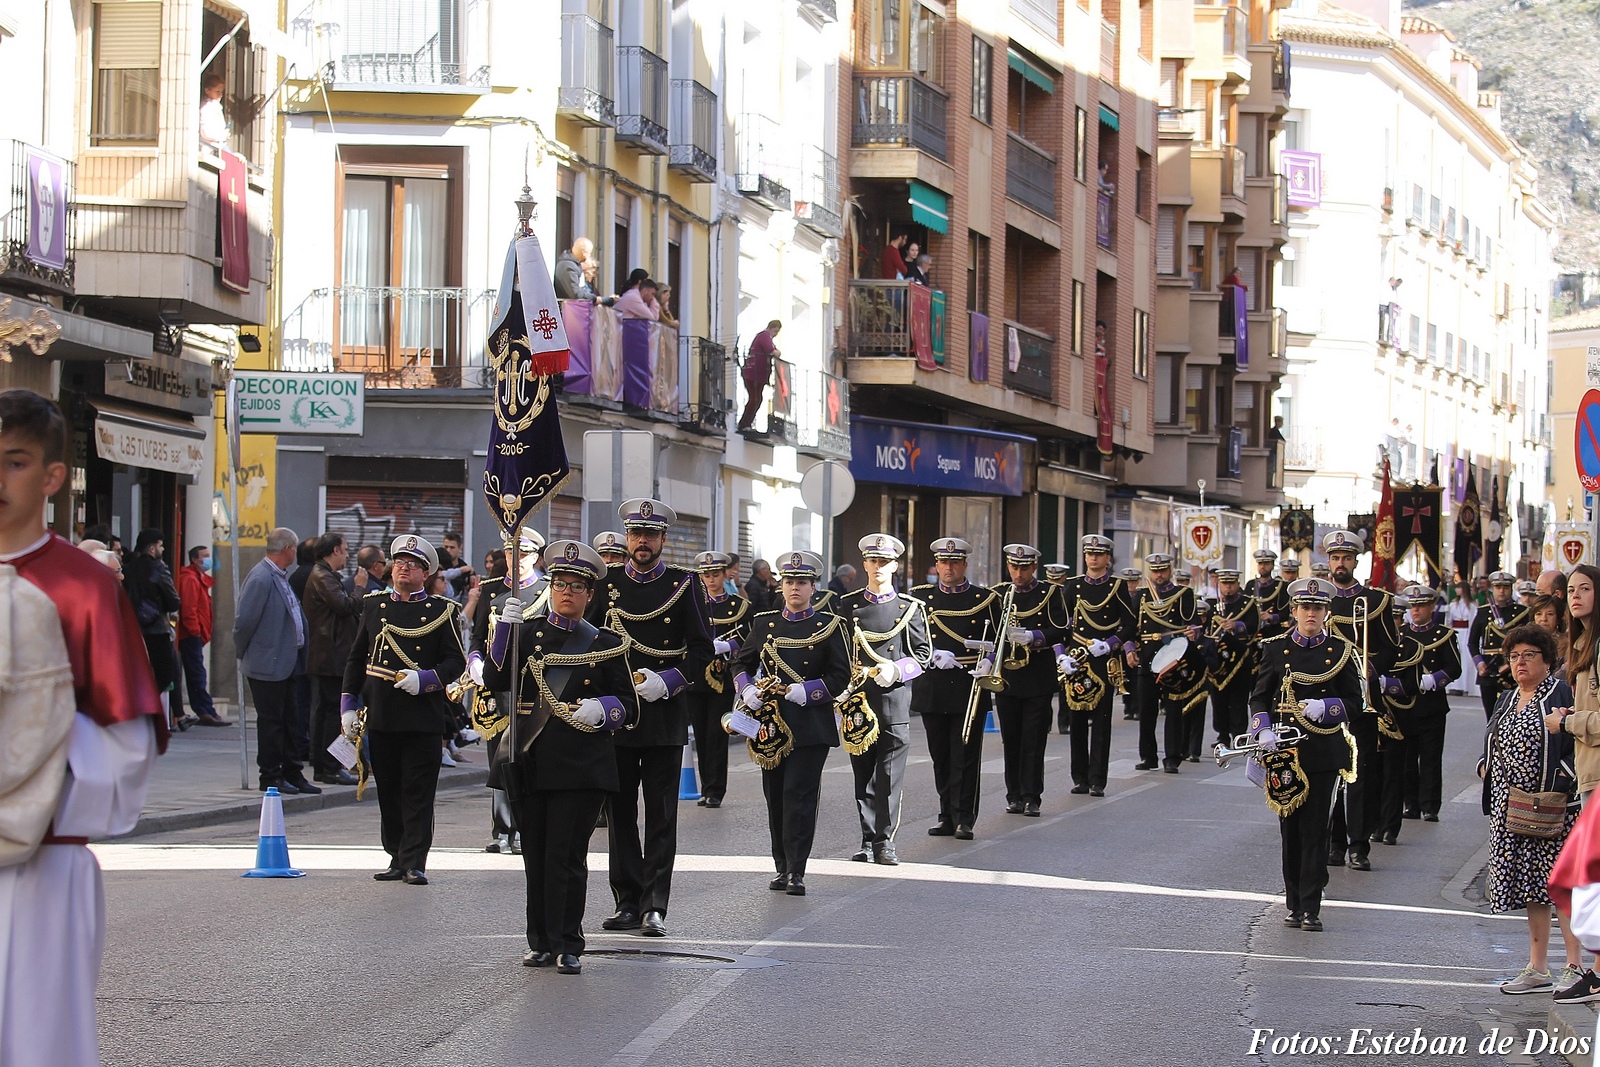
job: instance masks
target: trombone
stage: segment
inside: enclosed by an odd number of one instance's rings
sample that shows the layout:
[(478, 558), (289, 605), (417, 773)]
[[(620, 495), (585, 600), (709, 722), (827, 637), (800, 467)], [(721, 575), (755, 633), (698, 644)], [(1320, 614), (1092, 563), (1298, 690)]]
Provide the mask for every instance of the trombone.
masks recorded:
[(1362, 711), (1369, 713), (1373, 711), (1370, 701), (1368, 681), (1369, 655), (1370, 608), (1365, 596), (1357, 596), (1352, 605), (1352, 628), (1359, 627), (1359, 642), (1358, 673), (1361, 680)]

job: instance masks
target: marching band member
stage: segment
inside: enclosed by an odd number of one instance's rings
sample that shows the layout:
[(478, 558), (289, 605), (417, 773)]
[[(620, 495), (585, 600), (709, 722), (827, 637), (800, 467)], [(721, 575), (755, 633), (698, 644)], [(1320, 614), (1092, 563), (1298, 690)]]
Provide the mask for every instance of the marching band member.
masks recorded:
[(1009, 586), (1012, 597), (1010, 616), (1001, 622), (1001, 631), (1007, 642), (1000, 670), (1007, 687), (994, 698), (1001, 729), (1008, 814), (1041, 815), (1045, 752), (1051, 721), (1051, 701), (1059, 689), (1053, 657), (1046, 654), (1052, 646), (1064, 640), (1067, 621), (1056, 587), (1037, 581), (1040, 552), (1032, 546), (1014, 543), (1002, 548), (1011, 582), (995, 587), (1003, 599)]
[[(1239, 570), (1224, 568), (1217, 572), (1219, 599), (1210, 629), (1217, 663), (1208, 669), (1207, 680), (1211, 696), (1214, 726), (1220, 743), (1227, 744), (1238, 734), (1244, 732), (1248, 722), (1248, 700), (1256, 672), (1259, 636), (1264, 624), (1260, 599), (1241, 593)], [(1279, 595), (1286, 586), (1273, 591), (1265, 602), (1277, 608)]]
[(608, 569), (623, 566), (628, 558), (628, 550), (625, 536), (612, 531), (607, 531), (596, 535), (592, 540), (592, 547), (603, 559)]
[[(1137, 669), (1125, 672), (1125, 691), (1122, 697), (1123, 717), (1125, 721), (1139, 722), (1141, 673)], [(1135, 612), (1140, 599), (1140, 590), (1143, 580), (1143, 573), (1139, 568), (1130, 566), (1119, 569), (1115, 574), (1123, 582), (1125, 594), (1131, 604), (1135, 605)]]
[(1382, 683), (1401, 738), (1385, 735), (1381, 741), (1383, 765), (1382, 815), (1377, 828), (1377, 840), (1396, 845), (1402, 817), (1438, 821), (1442, 800), (1442, 759), (1448, 702), (1446, 688), (1461, 675), (1462, 665), (1453, 628), (1435, 620), (1436, 592), (1428, 586), (1412, 583), (1395, 599), (1406, 605), (1410, 619), (1402, 629), (1403, 653)]
[(439, 569), (436, 550), (426, 539), (412, 533), (396, 537), (390, 546), (391, 590), (370, 593), (363, 599), (361, 622), (345, 668), (341, 699), (341, 720), (347, 736), (356, 733), (364, 698), (365, 734), (378, 793), (382, 846), (390, 857), (390, 866), (373, 877), (380, 881), (404, 880), (409, 885), (427, 885), (426, 865), (434, 831), (434, 804), (440, 764), (439, 739), (452, 718), (445, 693), (447, 680), (458, 678), (466, 668), (467, 653), (462, 644), (458, 607), (452, 600), (425, 592), (426, 580)]
[[(1334, 589), (1329, 612), (1329, 628), (1353, 645), (1366, 673), (1366, 710), (1359, 704), (1350, 710), (1347, 727), (1357, 746), (1355, 777), (1337, 799), (1330, 821), (1329, 866), (1344, 866), (1348, 849), (1348, 864), (1351, 870), (1370, 871), (1370, 841), (1379, 820), (1382, 789), (1378, 751), (1379, 721), (1385, 709), (1380, 679), (1401, 655), (1399, 628), (1391, 610), (1391, 593), (1358, 583), (1353, 574), (1358, 555), (1366, 550), (1359, 536), (1347, 530), (1332, 530), (1323, 537), (1323, 549), (1328, 558)], [(1365, 623), (1357, 623), (1358, 613), (1364, 613)]]
[(628, 664), (626, 640), (584, 619), (594, 589), (608, 569), (599, 553), (577, 541), (561, 540), (548, 546), (546, 612), (525, 616), (521, 599), (505, 598), (499, 610), (484, 678), (491, 690), (510, 693), (510, 626), (522, 625), (517, 654), (522, 657), (515, 759), (522, 769), (522, 788), (515, 807), (525, 872), (528, 951), (523, 956), (524, 967), (555, 967), (561, 974), (579, 974), (585, 943), (582, 926), (587, 890), (587, 848), (606, 795), (619, 787), (614, 741), (616, 731), (636, 725), (640, 708)]
[[(610, 880), (618, 909), (601, 924), (608, 930), (639, 929), (644, 936), (664, 936), (676, 847), (676, 831), (682, 748), (688, 742), (684, 693), (691, 679), (700, 677), (714, 656), (702, 584), (686, 571), (667, 565), (661, 557), (676, 512), (660, 501), (635, 497), (619, 506), (629, 557), (623, 566), (607, 569), (588, 608), (588, 621), (618, 633), (630, 643), (629, 657), (641, 706), (639, 726), (618, 739), (615, 747), (620, 786), (611, 799), (609, 824)], [(638, 811), (641, 795), (644, 803), (644, 835), (639, 836)]]
[(1314, 561), (1311, 565), (1311, 576), (1326, 580), (1330, 578), (1331, 571), (1328, 563)]
[(894, 590), (892, 581), (905, 545), (893, 536), (881, 533), (864, 536), (858, 543), (867, 585), (838, 599), (837, 611), (845, 625), (855, 663), (855, 677), (879, 723), (877, 737), (864, 752), (850, 751), (863, 844), (852, 859), (888, 865), (898, 864), (894, 843), (902, 805), (905, 766), (909, 751), (912, 690), (909, 684), (926, 670), (932, 654), (923, 602)]
[(1100, 534), (1088, 534), (1081, 539), (1084, 573), (1065, 582), (1063, 606), (1070, 625), (1070, 636), (1055, 648), (1057, 665), (1064, 677), (1063, 706), (1070, 709), (1072, 793), (1103, 797), (1108, 779), (1112, 700), (1121, 680), (1123, 647), (1134, 639), (1137, 613), (1122, 581), (1110, 573), (1112, 541)]
[(1176, 636), (1183, 635), (1192, 643), (1200, 637), (1196, 599), (1192, 589), (1175, 584), (1172, 577), (1173, 557), (1163, 553), (1147, 555), (1148, 584), (1141, 590), (1137, 606), (1137, 646), (1127, 652), (1127, 662), (1139, 670), (1141, 691), (1139, 748), (1141, 760), (1136, 769), (1151, 770), (1157, 766), (1155, 727), (1158, 712), (1166, 712), (1164, 743), (1165, 757), (1160, 764), (1167, 773), (1177, 773), (1185, 754), (1185, 714), (1205, 698), (1203, 671), (1192, 689), (1173, 690), (1160, 682), (1150, 668), (1151, 659)]
[[(970, 545), (963, 539), (945, 536), (931, 545), (938, 583), (913, 587), (909, 593), (925, 603), (932, 649), (929, 669), (912, 685), (911, 710), (923, 719), (940, 807), (938, 822), (927, 831), (932, 836), (953, 836), (961, 840), (972, 840), (980, 795), (983, 727), (990, 701), (988, 692), (977, 686), (971, 672), (982, 657), (966, 645), (993, 636), (999, 624), (999, 597), (994, 591), (970, 584), (966, 578)], [(967, 707), (976, 688), (975, 729), (963, 740)]]
[[(1042, 568), (1045, 583), (1059, 589), (1064, 587), (1070, 575), (1071, 569), (1069, 565), (1064, 563), (1044, 564)], [(1058, 734), (1067, 735), (1070, 729), (1069, 709), (1062, 693), (1058, 692), (1052, 699), (1056, 707), (1055, 715)]]
[(1286, 593), (1289, 580), (1274, 577), (1273, 569), (1277, 562), (1276, 553), (1269, 549), (1261, 549), (1252, 554), (1257, 566), (1257, 577), (1250, 582), (1246, 591), (1256, 604), (1260, 625), (1260, 637), (1274, 636), (1287, 631), (1289, 609)]
[[(1330, 806), (1337, 779), (1350, 768), (1354, 747), (1344, 727), (1352, 711), (1360, 706), (1361, 688), (1354, 646), (1326, 628), (1332, 587), (1322, 579), (1312, 578), (1293, 582), (1288, 589), (1295, 629), (1261, 643), (1261, 666), (1251, 693), (1249, 733), (1262, 754), (1252, 758), (1251, 775), (1264, 778), (1268, 804), (1280, 816), (1280, 843), (1288, 926), (1314, 932), (1324, 929), (1319, 912), (1327, 880), (1326, 847)], [(1291, 725), (1303, 732), (1305, 738), (1292, 747), (1279, 748), (1280, 728)]]
[(726, 593), (724, 581), (732, 560), (726, 552), (706, 551), (695, 556), (696, 568), (704, 588), (715, 656), (700, 678), (692, 680), (687, 696), (689, 718), (693, 729), (702, 796), (697, 806), (719, 808), (726, 792), (729, 738), (721, 724), (722, 716), (731, 710), (736, 695), (729, 683), (728, 662), (741, 646), (749, 629), (749, 603), (744, 597)]
[(1505, 634), (1529, 620), (1528, 607), (1514, 601), (1512, 595), (1515, 580), (1513, 575), (1502, 570), (1490, 574), (1491, 596), (1489, 603), (1479, 607), (1468, 634), (1468, 650), (1475, 666), (1482, 703), (1487, 717), (1492, 717), (1494, 705), (1502, 691), (1510, 685), (1508, 669), (1501, 652)]
[(754, 616), (750, 635), (731, 665), (742, 711), (760, 715), (764, 703), (763, 686), (782, 694), (776, 706), (793, 746), (762, 769), (763, 790), (768, 810), (769, 832), (776, 873), (768, 889), (802, 897), (806, 892), (804, 878), (815, 834), (821, 776), (830, 749), (839, 745), (839, 730), (834, 714), (835, 695), (844, 693), (851, 675), (851, 655), (843, 620), (830, 613), (818, 612), (811, 603), (824, 563), (811, 552), (795, 551), (782, 558), (779, 566), (785, 607)]

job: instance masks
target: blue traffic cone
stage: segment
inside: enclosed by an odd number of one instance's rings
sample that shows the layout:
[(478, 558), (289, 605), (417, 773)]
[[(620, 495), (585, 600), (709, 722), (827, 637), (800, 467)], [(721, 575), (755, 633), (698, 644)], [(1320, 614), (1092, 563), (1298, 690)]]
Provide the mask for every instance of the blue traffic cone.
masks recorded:
[(689, 742), (684, 747), (681, 767), (679, 801), (699, 800), (701, 796), (693, 760), (694, 737), (692, 727), (689, 734)]
[(258, 850), (255, 868), (245, 873), (242, 877), (253, 878), (292, 878), (304, 876), (304, 872), (291, 867), (287, 844), (281, 797), (276, 787), (269, 787), (264, 795), (258, 834)]
[(991, 707), (988, 712), (984, 729), (984, 733), (997, 733), (1001, 732), (996, 715), (995, 710)]

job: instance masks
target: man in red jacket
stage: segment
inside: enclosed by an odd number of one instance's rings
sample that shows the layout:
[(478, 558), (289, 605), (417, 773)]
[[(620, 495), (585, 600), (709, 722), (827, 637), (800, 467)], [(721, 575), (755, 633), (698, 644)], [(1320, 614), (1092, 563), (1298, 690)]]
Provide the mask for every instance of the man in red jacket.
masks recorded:
[(209, 691), (203, 648), (212, 638), (213, 617), (212, 588), (216, 582), (210, 573), (212, 564), (210, 549), (204, 545), (191, 547), (188, 554), (188, 564), (179, 571), (177, 584), (181, 604), (177, 632), (179, 650), (191, 708), (202, 726), (226, 726), (231, 724), (216, 713)]

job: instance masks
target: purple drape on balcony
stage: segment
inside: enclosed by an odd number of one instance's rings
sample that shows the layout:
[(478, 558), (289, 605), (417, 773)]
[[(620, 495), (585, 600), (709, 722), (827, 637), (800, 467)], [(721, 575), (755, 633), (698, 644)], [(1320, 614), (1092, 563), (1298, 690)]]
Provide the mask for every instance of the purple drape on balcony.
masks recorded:
[(1237, 371), (1248, 370), (1249, 359), (1248, 340), (1248, 296), (1244, 286), (1237, 286), (1234, 291), (1233, 306), (1233, 328), (1235, 344), (1235, 359)]
[(622, 321), (622, 345), (623, 381), (622, 400), (625, 405), (641, 408), (649, 408), (651, 399), (652, 367), (651, 357), (654, 338), (653, 323), (646, 319), (628, 319)]
[(970, 330), (970, 342), (969, 371), (971, 380), (975, 382), (987, 382), (989, 378), (989, 317), (981, 313), (972, 310), (969, 314)]
[(561, 302), (561, 312), (568, 338), (571, 356), (568, 369), (564, 377), (564, 392), (576, 395), (588, 395), (592, 390), (592, 360), (591, 327), (594, 305), (586, 301), (573, 300)]

